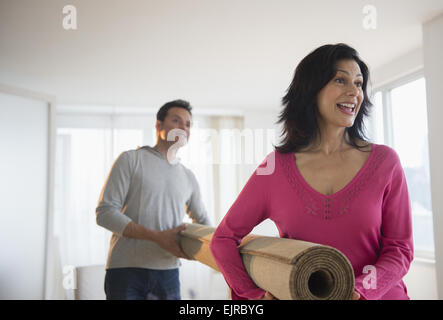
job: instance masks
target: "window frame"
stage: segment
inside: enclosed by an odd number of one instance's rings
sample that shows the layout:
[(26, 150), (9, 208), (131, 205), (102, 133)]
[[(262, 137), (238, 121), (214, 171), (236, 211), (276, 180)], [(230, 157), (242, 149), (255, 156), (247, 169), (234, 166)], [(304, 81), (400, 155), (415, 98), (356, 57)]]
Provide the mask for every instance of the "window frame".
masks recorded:
[[(395, 142), (394, 139), (393, 125), (392, 104), (391, 94), (393, 90), (399, 87), (420, 79), (421, 78), (425, 78), (424, 68), (421, 68), (413, 72), (401, 76), (382, 85), (373, 87), (371, 94), (371, 100), (378, 93), (380, 92), (382, 96), (382, 108), (384, 132), (384, 144), (393, 147)], [(414, 259), (417, 260), (428, 263), (435, 263), (435, 247), (434, 250), (414, 250)]]
[(424, 69), (420, 68), (419, 70), (409, 73), (387, 83), (379, 86), (374, 87), (372, 90), (371, 97), (373, 97), (379, 92), (381, 92), (382, 96), (383, 119), (384, 133), (384, 143), (392, 147), (394, 144), (394, 138), (392, 122), (393, 122), (392, 112), (392, 108), (391, 93), (393, 89), (417, 80), (421, 78), (425, 78)]

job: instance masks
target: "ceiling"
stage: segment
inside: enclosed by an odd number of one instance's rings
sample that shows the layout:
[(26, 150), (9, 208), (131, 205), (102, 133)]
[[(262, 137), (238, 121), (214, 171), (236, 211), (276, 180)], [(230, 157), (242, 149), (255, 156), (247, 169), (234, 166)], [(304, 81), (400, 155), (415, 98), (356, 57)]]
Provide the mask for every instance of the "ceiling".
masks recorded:
[[(318, 46), (328, 43), (345, 42), (356, 48), (373, 71), (396, 58), (422, 46), (422, 23), (443, 12), (443, 0), (374, 0), (370, 2), (377, 10), (377, 29), (365, 30), (362, 25), (366, 0), (222, 0), (72, 0), (68, 1), (52, 0), (0, 0), (0, 82), (54, 95), (60, 104), (73, 104), (156, 107), (168, 100), (179, 98), (190, 100), (195, 108), (255, 108), (262, 109), (278, 107), (296, 66), (303, 57)], [(65, 30), (62, 25), (64, 15), (62, 9), (65, 4), (73, 4), (77, 10), (77, 30)]]

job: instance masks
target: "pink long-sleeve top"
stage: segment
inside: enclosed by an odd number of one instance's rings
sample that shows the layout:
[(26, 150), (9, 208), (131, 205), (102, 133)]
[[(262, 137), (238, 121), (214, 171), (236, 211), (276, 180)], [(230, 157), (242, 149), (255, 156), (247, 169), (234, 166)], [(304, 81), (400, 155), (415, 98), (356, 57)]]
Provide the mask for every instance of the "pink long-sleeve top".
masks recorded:
[(266, 292), (258, 288), (246, 272), (237, 248), (243, 237), (251, 232), (253, 228), (265, 219), (270, 219), (275, 223), (279, 231), (280, 237), (301, 240), (331, 246), (341, 251), (351, 262), (355, 277), (355, 290), (360, 293), (362, 299), (409, 299), (406, 287), (402, 279), (407, 272), (413, 257), (413, 247), (411, 209), (406, 178), (397, 153), (386, 145), (372, 144), (371, 153), (361, 169), (345, 187), (332, 195), (325, 195), (312, 188), (303, 178), (297, 167), (293, 153), (284, 154), (275, 151), (268, 155), (250, 178), (214, 233), (210, 246), (211, 251), (230, 288), (233, 299), (258, 299)]

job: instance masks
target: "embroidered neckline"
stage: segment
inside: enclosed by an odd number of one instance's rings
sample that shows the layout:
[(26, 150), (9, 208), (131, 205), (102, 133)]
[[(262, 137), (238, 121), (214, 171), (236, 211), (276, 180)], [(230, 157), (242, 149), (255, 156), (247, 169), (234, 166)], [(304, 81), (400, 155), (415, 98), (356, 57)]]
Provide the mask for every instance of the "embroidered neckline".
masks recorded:
[(293, 153), (281, 154), (280, 161), (288, 181), (304, 204), (304, 210), (306, 214), (326, 220), (328, 220), (342, 216), (347, 213), (352, 202), (357, 198), (361, 191), (368, 183), (374, 175), (382, 159), (386, 156), (386, 152), (379, 152), (377, 144), (372, 143), (371, 154), (357, 173), (349, 183), (340, 190), (330, 195), (325, 195), (312, 188), (304, 179), (298, 169), (296, 163)]
[(311, 190), (314, 193), (318, 193), (320, 197), (321, 196), (331, 198), (338, 196), (339, 196), (339, 194), (346, 191), (346, 189), (350, 188), (355, 182), (364, 172), (369, 165), (375, 153), (376, 146), (373, 142), (371, 145), (371, 151), (369, 156), (366, 160), (363, 165), (358, 171), (355, 176), (351, 179), (351, 181), (346, 184), (343, 188), (336, 192), (330, 195), (327, 195), (323, 194), (315, 189), (310, 185), (307, 182), (303, 177), (300, 171), (297, 166), (293, 152), (292, 155), (292, 166), (294, 171), (301, 182), (306, 188)]

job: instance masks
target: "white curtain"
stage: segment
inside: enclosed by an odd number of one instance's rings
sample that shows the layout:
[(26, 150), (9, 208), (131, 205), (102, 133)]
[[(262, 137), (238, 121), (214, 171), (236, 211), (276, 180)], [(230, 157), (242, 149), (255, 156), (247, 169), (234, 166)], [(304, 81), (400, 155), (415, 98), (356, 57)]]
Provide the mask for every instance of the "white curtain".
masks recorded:
[[(243, 119), (238, 117), (212, 117), (210, 118), (201, 118), (194, 123), (189, 142), (187, 146), (180, 150), (178, 155), (184, 164), (196, 174), (206, 207), (210, 215), (213, 226), (217, 226), (239, 193), (241, 186), (241, 174), (242, 170), (241, 153), (241, 142), (237, 133), (243, 128)], [(229, 299), (229, 291), (222, 274), (202, 264), (191, 261), (183, 260), (180, 274), (182, 299)]]
[(242, 187), (243, 174), (242, 147), (242, 142), (240, 132), (243, 128), (243, 119), (239, 117), (213, 117), (211, 120), (211, 126), (217, 134), (212, 138), (214, 147), (213, 158), (214, 181), (215, 197), (215, 209), (214, 207), (215, 223), (218, 224), (223, 218), (238, 195)]

